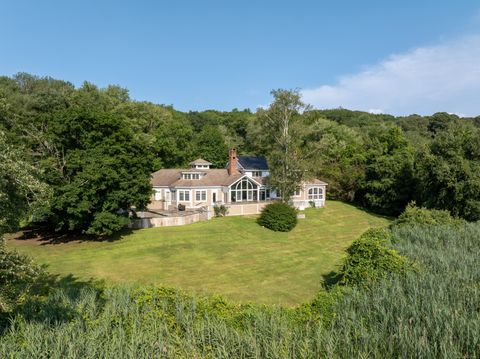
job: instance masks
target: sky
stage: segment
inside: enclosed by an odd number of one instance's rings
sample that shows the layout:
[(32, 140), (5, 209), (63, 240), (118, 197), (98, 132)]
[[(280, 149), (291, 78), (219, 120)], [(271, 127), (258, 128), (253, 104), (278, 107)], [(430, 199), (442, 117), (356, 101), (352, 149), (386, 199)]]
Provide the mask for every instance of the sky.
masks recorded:
[(465, 0), (448, 1), (438, 0), (365, 0), (309, 1), (231, 0), (125, 1), (119, 0), (43, 1), (0, 0), (0, 75), (10, 76), (21, 72), (67, 80), (79, 87), (85, 80), (102, 87), (112, 84), (128, 88), (133, 99), (169, 105), (183, 111), (212, 109), (225, 110), (250, 108), (254, 110), (271, 102), (271, 89), (300, 89), (304, 101), (318, 108), (345, 108), (398, 115), (415, 113), (424, 115), (442, 111), (467, 116), (480, 116), (480, 2)]

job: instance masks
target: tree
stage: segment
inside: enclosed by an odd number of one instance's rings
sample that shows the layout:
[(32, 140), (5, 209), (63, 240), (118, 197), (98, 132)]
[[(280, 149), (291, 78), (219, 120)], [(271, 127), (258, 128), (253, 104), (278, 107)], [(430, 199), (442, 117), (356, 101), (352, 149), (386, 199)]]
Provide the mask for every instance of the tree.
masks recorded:
[[(50, 222), (59, 230), (75, 231), (95, 235), (110, 235), (124, 227), (130, 221), (126, 215), (132, 206), (142, 210), (148, 204), (151, 194), (150, 175), (155, 164), (154, 154), (133, 134), (128, 122), (124, 117), (88, 107), (71, 109), (55, 118), (63, 125), (58, 127), (54, 137), (60, 140), (57, 144), (64, 156), (64, 165), (60, 174), (56, 179), (53, 186), (55, 194), (49, 213)], [(52, 173), (48, 178), (56, 178)]]
[(0, 130), (0, 232), (0, 238), (7, 232), (16, 230), (20, 220), (40, 206), (48, 204), (50, 192), (49, 188), (38, 179), (39, 175), (39, 171), (23, 159), (23, 152), (8, 143), (4, 132)]
[(365, 178), (358, 193), (356, 199), (365, 206), (378, 212), (390, 215), (397, 215), (401, 213), (409, 202), (414, 199), (415, 191), (415, 185), (413, 173), (414, 158), (412, 149), (400, 128), (396, 126), (376, 126), (371, 128), (370, 141), (367, 152)]
[(302, 147), (302, 140), (305, 134), (306, 129), (305, 125), (302, 121), (301, 112), (308, 108), (301, 100), (300, 94), (298, 90), (291, 91), (279, 89), (271, 92), (274, 99), (267, 110), (259, 109), (257, 113), (257, 121), (260, 131), (260, 136), (256, 138), (261, 141), (268, 154), (267, 158), (269, 162), (270, 174), (270, 184), (277, 189), (278, 189), (284, 202), (288, 202), (293, 194), (298, 188), (303, 179), (305, 178), (307, 166), (307, 156)]
[(227, 155), (228, 149), (225, 143), (225, 140), (223, 135), (220, 131), (218, 127), (207, 125), (203, 129), (197, 136), (194, 142), (194, 149), (196, 157), (200, 157), (212, 163), (214, 167), (221, 168), (225, 166), (227, 161)]
[(312, 130), (306, 140), (306, 146), (315, 149), (316, 155), (311, 158), (310, 172), (323, 179), (329, 183), (328, 193), (331, 198), (349, 201), (353, 201), (358, 190), (365, 177), (365, 170), (366, 152), (364, 142), (361, 136), (356, 130), (322, 118), (314, 118), (312, 126)]
[(472, 125), (457, 121), (446, 126), (443, 130), (439, 130), (432, 143), (423, 151), (419, 155), (417, 161), (417, 173), (419, 184), (418, 201), (421, 205), (431, 208), (449, 210), (454, 216), (458, 216), (468, 220), (475, 221), (480, 219), (480, 149), (478, 145), (480, 138), (480, 130)]

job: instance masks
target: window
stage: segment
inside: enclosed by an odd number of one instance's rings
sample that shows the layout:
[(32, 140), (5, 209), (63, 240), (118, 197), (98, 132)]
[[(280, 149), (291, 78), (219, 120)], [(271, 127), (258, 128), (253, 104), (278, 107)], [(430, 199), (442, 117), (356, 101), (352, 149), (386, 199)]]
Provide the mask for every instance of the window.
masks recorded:
[(253, 171), (252, 173), (252, 177), (262, 177), (262, 171)]
[(234, 186), (232, 186), (231, 193), (231, 202), (244, 201), (254, 201), (258, 200), (257, 191), (257, 186), (248, 180), (249, 179), (244, 178), (244, 179), (240, 181)]
[(313, 187), (308, 190), (308, 199), (311, 200), (319, 199), (323, 199), (323, 189), (319, 187)]
[(268, 188), (262, 188), (264, 189), (260, 189), (260, 200), (262, 200), (262, 201), (270, 199), (270, 189)]
[(178, 194), (179, 201), (190, 201), (190, 191), (186, 190), (180, 190), (179, 189)]
[(298, 196), (296, 197), (300, 196), (300, 189), (297, 189), (296, 191), (295, 189), (294, 196)]
[(183, 179), (186, 179), (191, 180), (189, 179), (195, 180), (200, 179), (200, 174), (198, 173), (184, 173), (183, 175)]
[(155, 199), (156, 201), (160, 201), (162, 198), (162, 196), (161, 191), (156, 191), (155, 194)]
[(195, 192), (195, 200), (198, 201), (206, 201), (207, 190), (198, 190), (196, 191)]

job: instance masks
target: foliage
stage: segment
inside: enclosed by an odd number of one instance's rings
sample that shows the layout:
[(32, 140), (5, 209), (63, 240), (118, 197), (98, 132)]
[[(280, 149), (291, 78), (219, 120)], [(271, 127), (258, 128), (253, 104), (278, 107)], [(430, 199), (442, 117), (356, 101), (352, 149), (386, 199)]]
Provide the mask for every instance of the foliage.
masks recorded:
[(14, 231), (17, 227), (20, 220), (40, 206), (47, 204), (50, 198), (50, 192), (48, 187), (38, 179), (39, 175), (39, 170), (23, 159), (24, 157), (23, 153), (8, 142), (4, 132), (0, 131), (0, 237), (1, 238), (5, 232)]
[(417, 164), (418, 171), (417, 175), (419, 182), (419, 203), (429, 208), (444, 209), (455, 215), (471, 221), (480, 220), (480, 161), (480, 149), (478, 145), (480, 137), (480, 130), (470, 124), (463, 124), (458, 121), (447, 126), (444, 130), (437, 130), (436, 136), (427, 148), (419, 154)]
[(118, 113), (118, 107), (124, 107), (129, 98), (126, 90), (112, 86), (100, 90), (88, 82), (76, 90), (67, 84), (51, 80), (40, 79), (26, 75), (20, 75), (8, 84), (16, 90), (9, 93), (8, 102), (18, 106), (18, 110), (7, 111), (0, 120), (10, 129), (9, 133), (14, 140), (23, 140), (29, 149), (31, 159), (42, 171), (41, 179), (49, 185), (54, 194), (51, 202), (44, 207), (44, 213), (54, 229), (88, 233), (98, 235), (109, 235), (123, 226), (128, 220), (123, 213), (132, 206), (142, 209), (149, 201), (151, 193), (150, 175), (156, 166), (154, 154), (144, 137), (132, 131), (146, 126), (144, 118), (135, 125), (122, 113)]
[(429, 209), (421, 207), (416, 206), (415, 202), (412, 202), (407, 205), (404, 212), (392, 223), (392, 226), (411, 225), (442, 225), (461, 224), (462, 222), (461, 220), (451, 216), (449, 212), (445, 210), (441, 210)]
[(7, 251), (4, 240), (0, 238), (0, 323), (6, 314), (12, 312), (22, 305), (25, 301), (31, 299), (32, 296), (45, 292), (47, 287), (48, 277), (43, 268), (33, 263), (31, 259), (14, 251)]
[(393, 126), (373, 128), (368, 145), (366, 164), (365, 176), (356, 195), (358, 200), (365, 206), (374, 210), (379, 213), (391, 215), (397, 215), (402, 212), (408, 202), (412, 200), (415, 192), (412, 188), (415, 188), (413, 173), (414, 158), (412, 149), (400, 128)]
[(353, 201), (360, 185), (364, 179), (365, 175), (365, 170), (366, 152), (364, 142), (360, 135), (354, 130), (344, 125), (340, 125), (335, 122), (313, 116), (310, 114), (307, 116), (312, 116), (312, 130), (306, 139), (312, 153), (317, 153), (310, 160), (310, 164), (309, 170), (313, 175), (324, 180), (329, 183), (327, 195), (331, 198), (349, 201)]
[(214, 211), (215, 217), (223, 217), (227, 215), (228, 213), (228, 207), (222, 204), (219, 205), (215, 204), (213, 208), (214, 208)]
[(340, 271), (341, 277), (340, 283), (344, 285), (361, 285), (368, 286), (382, 278), (396, 274), (404, 274), (408, 271), (409, 265), (405, 257), (398, 254), (395, 250), (390, 247), (392, 240), (392, 235), (390, 231), (383, 229), (370, 229), (363, 234), (356, 240), (352, 244), (347, 250), (347, 256)]
[(297, 211), (291, 206), (285, 203), (275, 202), (267, 205), (263, 208), (261, 213), (258, 219), (257, 218), (257, 223), (262, 226), (275, 231), (287, 232), (292, 230), (296, 226), (297, 222)]
[(272, 90), (273, 101), (269, 107), (253, 113), (249, 110), (181, 112), (167, 106), (131, 100), (127, 89), (116, 86), (101, 88), (86, 82), (78, 88), (66, 81), (20, 73), (12, 77), (0, 77), (0, 127), (10, 145), (21, 150), (24, 162), (39, 169), (40, 179), (54, 191), (54, 201), (45, 204), (40, 217), (49, 219), (52, 228), (103, 235), (114, 232), (129, 219), (121, 214), (133, 206), (140, 210), (149, 200), (151, 193), (149, 178), (151, 172), (160, 168), (183, 167), (197, 157), (205, 158), (221, 169), (227, 160), (227, 148), (236, 147), (241, 154), (266, 156), (271, 168), (271, 185), (278, 188), (284, 202), (288, 202), (291, 195), (304, 179), (319, 178), (329, 183), (327, 198), (354, 202), (377, 213), (395, 216), (400, 214), (412, 199), (423, 207), (449, 210), (453, 215), (472, 221), (480, 218), (480, 188), (478, 177), (480, 162), (477, 143), (480, 136), (479, 118), (462, 118), (446, 113), (437, 113), (430, 116), (413, 115), (401, 117), (342, 109), (312, 110), (300, 100), (300, 91)]
[(272, 186), (278, 189), (284, 202), (288, 202), (293, 194), (297, 190), (305, 176), (307, 157), (302, 149), (301, 142), (302, 137), (301, 133), (306, 130), (304, 125), (301, 120), (300, 112), (306, 109), (306, 105), (301, 102), (299, 91), (279, 90), (271, 91), (274, 99), (267, 110), (259, 109), (257, 113), (257, 121), (260, 132), (257, 138), (260, 142), (265, 144), (270, 173), (269, 182)]
[(195, 142), (195, 158), (202, 158), (209, 161), (213, 164), (213, 167), (221, 168), (225, 167), (227, 161), (227, 157), (226, 155), (228, 151), (223, 135), (217, 127), (209, 126), (205, 126), (202, 130), (198, 135)]
[(477, 334), (480, 329), (478, 283), (479, 273), (478, 259), (480, 224), (466, 224), (461, 227), (455, 226), (403, 226), (395, 230), (395, 249), (421, 265), (422, 270), (378, 280), (371, 287), (355, 286), (336, 287), (330, 292), (321, 292), (308, 303), (296, 308), (288, 308), (250, 304), (242, 305), (229, 302), (218, 296), (192, 296), (174, 289), (159, 287), (132, 288), (128, 287), (107, 288), (99, 301), (98, 292), (86, 288), (71, 296), (65, 289), (54, 292), (43, 305), (39, 304), (37, 316), (17, 315), (0, 338), (0, 357), (43, 357), (58, 356), (63, 358), (132, 357), (140, 358), (163, 357), (208, 357), (289, 358), (293, 357), (324, 358), (374, 357), (477, 358), (480, 353), (480, 342)]

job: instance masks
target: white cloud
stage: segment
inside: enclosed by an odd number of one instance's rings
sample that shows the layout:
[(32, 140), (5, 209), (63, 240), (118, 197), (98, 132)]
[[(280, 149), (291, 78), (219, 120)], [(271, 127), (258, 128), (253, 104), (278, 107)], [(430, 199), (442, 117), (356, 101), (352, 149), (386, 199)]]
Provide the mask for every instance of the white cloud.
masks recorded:
[(303, 100), (317, 108), (335, 108), (340, 107), (368, 111), (374, 113), (389, 113), (397, 115), (405, 115), (413, 113), (422, 114), (430, 114), (441, 111), (464, 114), (468, 116), (480, 115), (480, 35), (471, 35), (433, 46), (421, 47), (402, 54), (393, 55), (360, 73), (341, 77), (336, 85), (324, 85), (317, 88), (302, 90)]

